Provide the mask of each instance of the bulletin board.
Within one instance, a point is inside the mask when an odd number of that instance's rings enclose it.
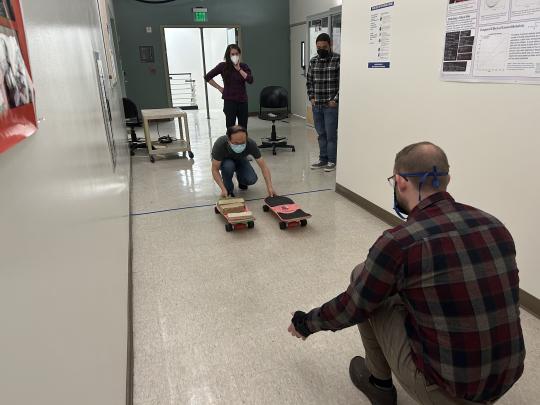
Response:
[[[37,129],[34,101],[34,90],[32,81],[22,13],[19,0],[0,0],[0,115],[0,153],[2,153],[33,134]]]

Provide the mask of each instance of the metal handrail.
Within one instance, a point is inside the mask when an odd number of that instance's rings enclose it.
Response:
[[[171,96],[173,107],[190,107],[197,106],[196,87],[196,81],[192,79],[192,73],[171,73],[169,76],[169,81]]]

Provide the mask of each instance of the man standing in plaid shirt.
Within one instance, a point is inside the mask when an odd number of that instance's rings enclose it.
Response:
[[[307,91],[308,97],[312,105],[314,123],[318,136],[320,151],[319,161],[311,166],[312,169],[323,169],[327,172],[335,171],[336,166],[337,148],[338,111],[339,93],[340,69],[340,55],[331,51],[331,40],[328,34],[324,33],[318,36],[316,40],[317,52],[317,56],[313,57],[310,61],[307,77]]]
[[[373,405],[397,404],[397,393],[392,381],[392,372],[408,393],[420,404],[490,404],[502,397],[523,374],[525,351],[519,312],[519,282],[514,241],[508,230],[497,218],[475,208],[456,202],[446,191],[449,180],[449,163],[443,150],[427,141],[407,147],[397,154],[393,174],[388,180],[394,190],[394,208],[399,216],[409,215],[406,222],[383,233],[370,250],[365,262],[354,269],[348,289],[333,300],[307,313],[296,311],[288,331],[294,336],[305,339],[311,334],[324,330],[335,331],[358,324],[366,355],[353,358],[349,369],[351,380],[370,400]]]

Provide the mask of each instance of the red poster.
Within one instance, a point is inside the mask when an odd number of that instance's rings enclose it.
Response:
[[[37,129],[34,101],[34,93],[22,16],[19,0],[0,0],[0,154],[22,140],[32,135]]]

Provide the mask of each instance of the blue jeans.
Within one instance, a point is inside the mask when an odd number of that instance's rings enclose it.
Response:
[[[318,139],[320,151],[319,161],[324,163],[329,162],[336,163],[337,153],[337,140],[338,118],[338,107],[318,106],[313,106],[312,108],[315,128],[318,134]]]
[[[257,183],[258,177],[248,160],[244,158],[236,160],[230,159],[224,159],[221,163],[220,169],[223,182],[229,194],[232,194],[234,190],[233,177],[235,172],[239,184],[248,186]]]

